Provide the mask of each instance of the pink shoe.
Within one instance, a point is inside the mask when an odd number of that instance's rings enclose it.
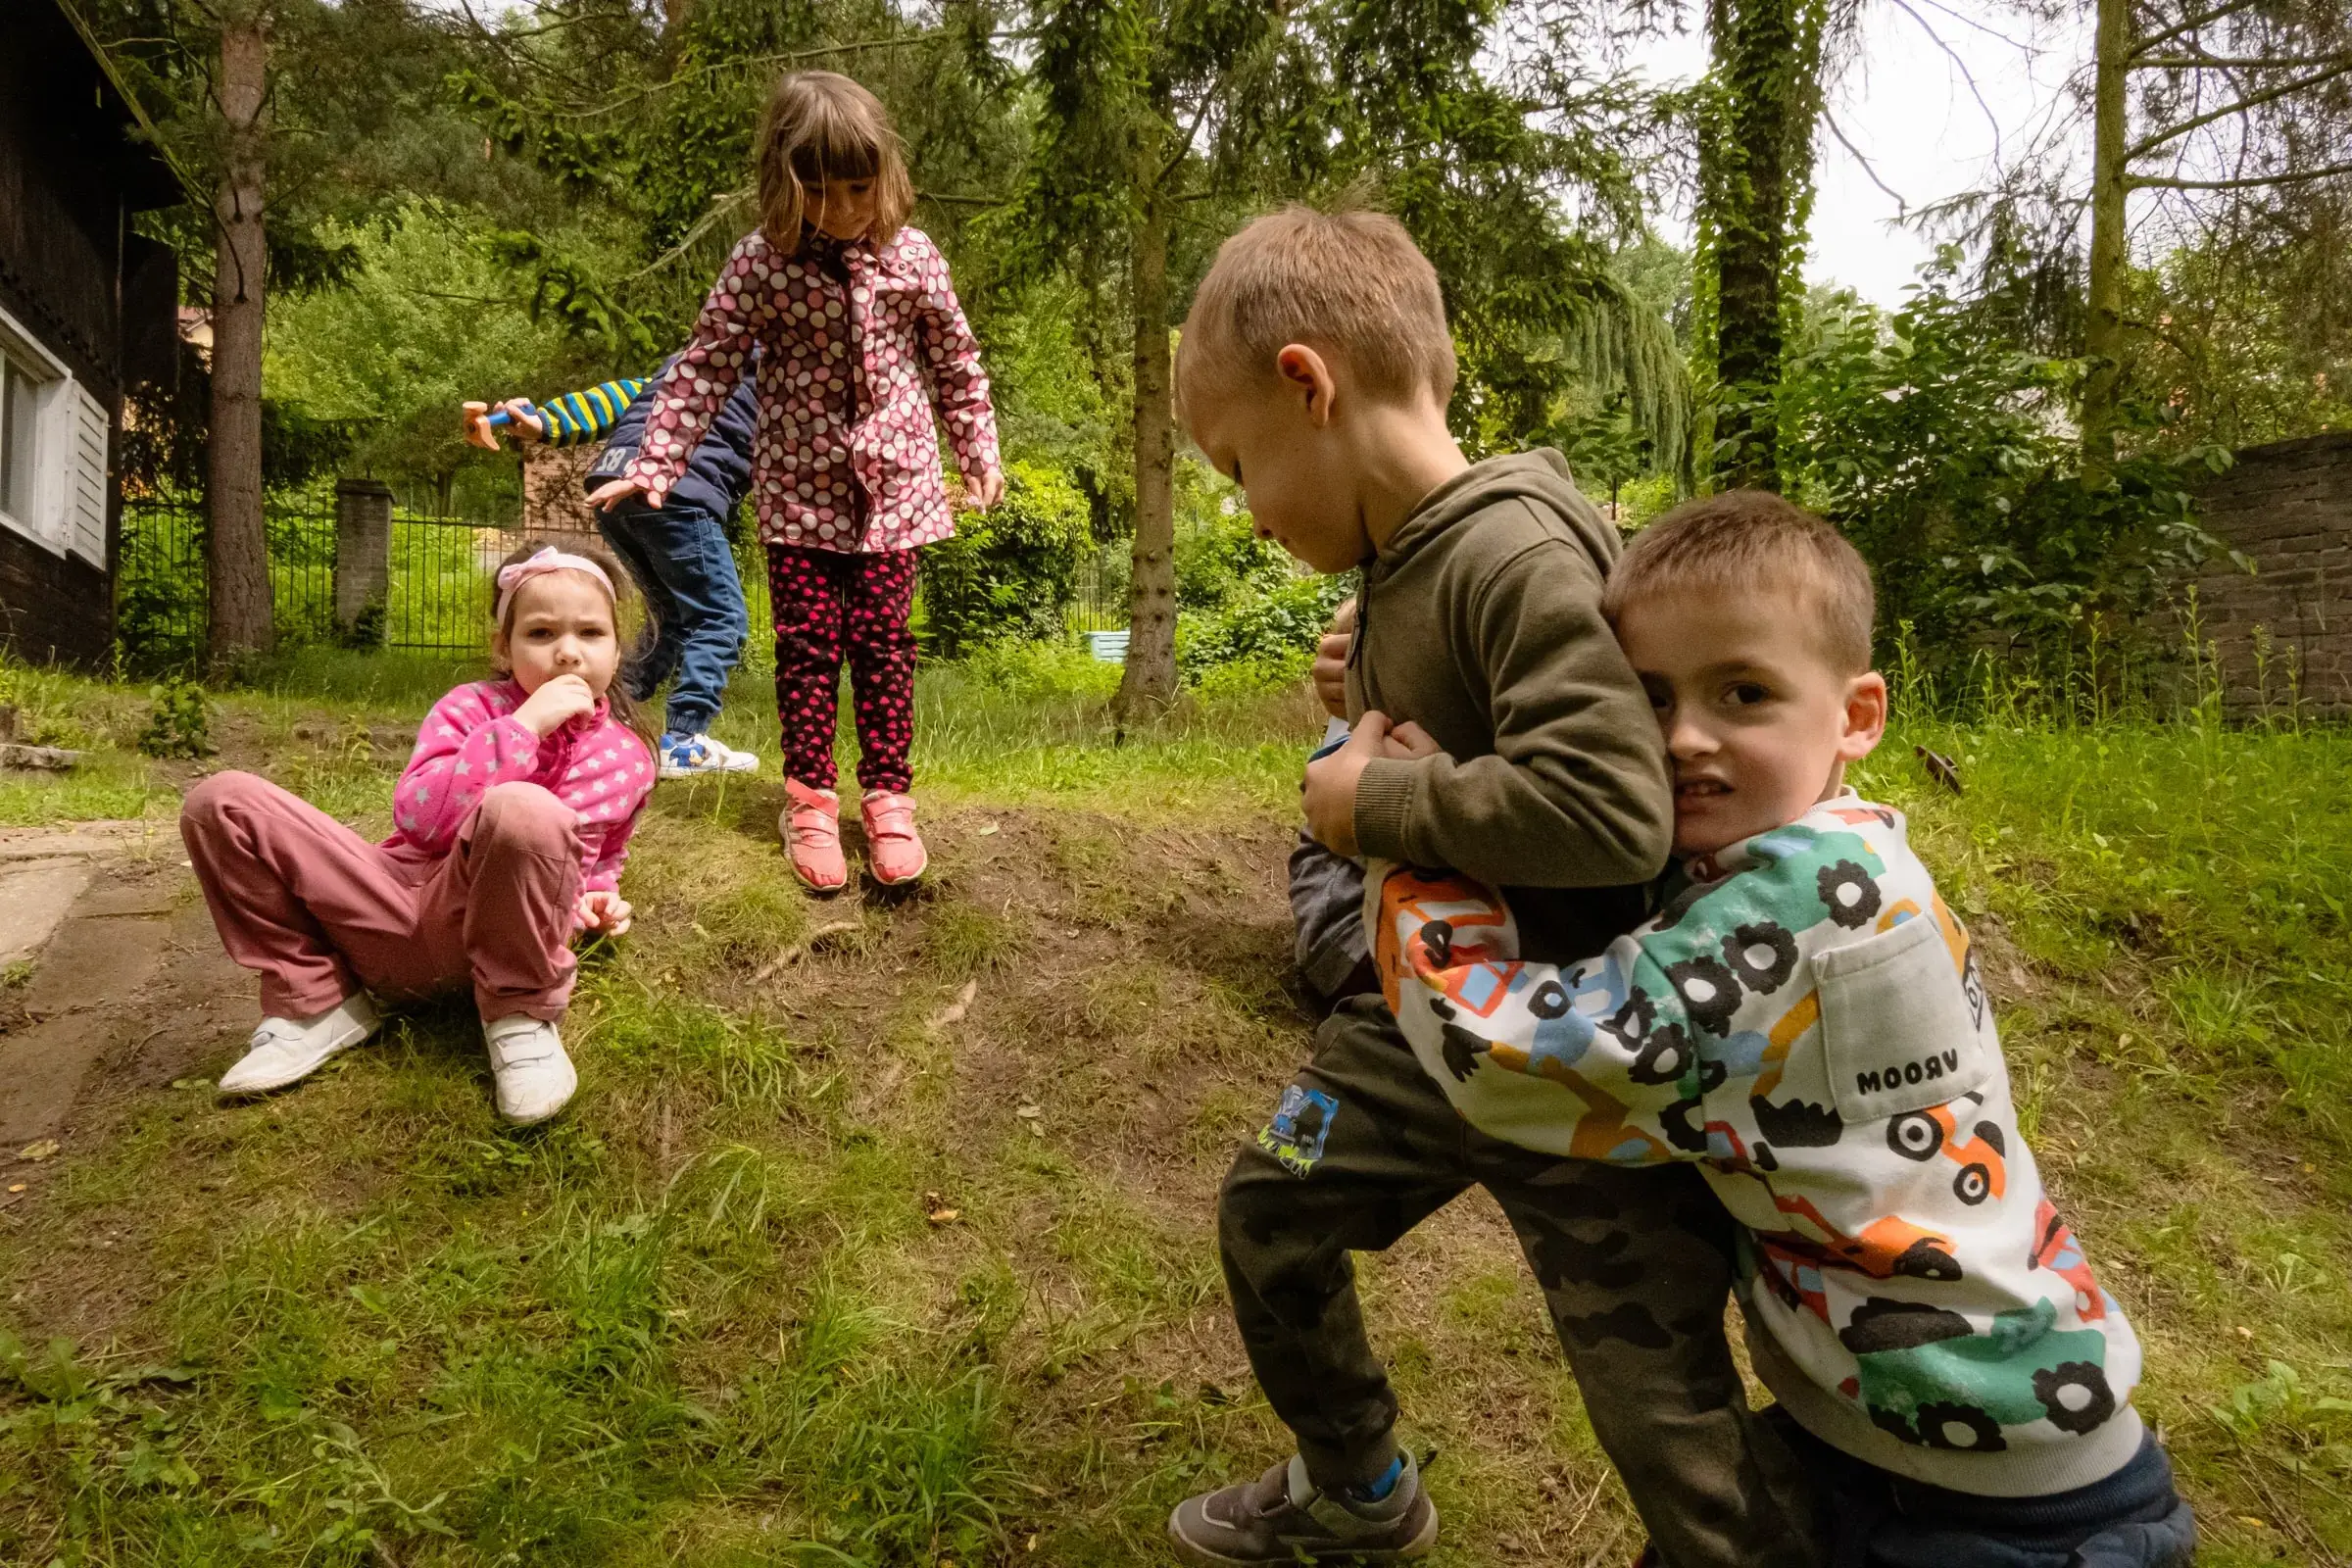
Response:
[[[788,805],[779,825],[795,876],[806,886],[818,893],[835,893],[847,884],[848,874],[840,841],[838,792],[831,790],[820,790],[787,779]]]
[[[910,796],[873,789],[862,796],[861,810],[872,870],[877,881],[886,886],[900,886],[917,881],[927,868],[927,851],[913,823],[914,802]]]

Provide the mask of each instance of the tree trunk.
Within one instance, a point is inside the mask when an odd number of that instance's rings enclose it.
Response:
[[[265,296],[264,197],[268,36],[259,11],[248,7],[223,20],[218,91],[225,128],[225,160],[216,199],[217,270],[214,293],[208,484],[210,654],[216,666],[227,666],[273,646],[273,623],[262,492],[261,396]]]
[[[1167,277],[1168,219],[1155,194],[1149,197],[1135,239],[1130,274],[1134,321],[1133,434],[1136,506],[1128,651],[1114,711],[1121,724],[1167,708],[1176,696],[1172,474],[1174,454]]]
[[[2104,485],[2115,459],[2124,347],[2121,303],[2127,255],[2126,236],[2128,186],[2126,83],[2131,36],[2129,0],[2098,0],[2094,88],[2094,129],[2090,244],[2084,347],[2091,364],[2082,392],[2081,428],[2083,479],[2089,485]]]
[[[1780,488],[1776,401],[1784,348],[1783,279],[1789,270],[1800,197],[1810,173],[1818,69],[1819,33],[1805,11],[1806,0],[1737,0],[1725,7],[1713,44],[1717,74],[1728,101],[1713,134],[1702,148],[1702,188],[1713,209],[1715,282],[1715,351],[1718,405],[1713,470],[1719,487]]]

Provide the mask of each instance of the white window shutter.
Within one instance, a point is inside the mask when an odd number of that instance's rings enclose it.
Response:
[[[103,570],[107,567],[107,526],[111,486],[108,463],[111,420],[105,408],[77,382],[71,387],[73,406],[63,535],[66,548]]]

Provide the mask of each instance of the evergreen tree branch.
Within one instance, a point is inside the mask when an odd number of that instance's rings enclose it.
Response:
[[[2127,165],[2169,142],[2211,123],[2244,114],[2253,109],[2352,74],[2352,59],[2346,59],[2325,70],[2243,96],[2233,102],[2151,133],[2126,150],[2123,160]]]

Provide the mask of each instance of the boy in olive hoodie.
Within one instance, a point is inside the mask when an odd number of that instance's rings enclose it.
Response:
[[[1348,684],[1349,741],[1309,763],[1303,797],[1309,831],[1330,850],[1484,876],[1506,888],[1529,955],[1563,959],[1598,950],[1646,915],[1646,887],[1667,860],[1673,820],[1663,751],[1647,701],[1599,612],[1617,539],[1548,450],[1469,465],[1445,424],[1456,366],[1435,272],[1394,219],[1294,209],[1260,220],[1227,242],[1200,291],[1180,344],[1176,378],[1180,416],[1205,456],[1245,489],[1258,530],[1319,571],[1362,570]],[[1179,1554],[1200,1564],[1391,1560],[1426,1551],[1438,1525],[1413,1459],[1396,1441],[1396,1400],[1365,1336],[1348,1252],[1383,1250],[1475,1183],[1498,1200],[1536,1271],[1595,1433],[1620,1472],[1665,1568],[1790,1568],[1809,1561],[1809,1497],[1788,1447],[1750,1413],[1722,1327],[1732,1281],[1732,1223],[1692,1170],[1578,1162],[1514,1147],[1464,1123],[1376,995],[1342,1002],[1264,1129],[1241,1151],[1219,1200],[1220,1250],[1239,1328],[1261,1387],[1299,1444],[1298,1455],[1251,1482],[1188,1499],[1169,1520]]]

